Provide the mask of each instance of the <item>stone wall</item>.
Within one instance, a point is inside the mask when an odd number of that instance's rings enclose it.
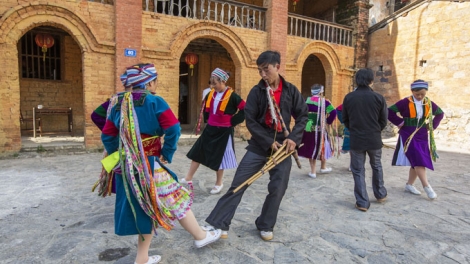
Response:
[[[428,96],[443,109],[446,114],[442,124],[436,132],[438,138],[461,143],[461,147],[469,148],[470,124],[470,111],[468,107],[470,103],[470,89],[467,88],[470,81],[468,62],[470,58],[470,35],[468,11],[470,7],[470,2],[432,1],[434,2],[425,3],[405,13],[383,27],[374,31],[370,35],[370,51],[368,61],[368,67],[374,70],[376,76],[374,85],[374,89],[385,96],[389,105],[406,96],[410,95],[410,83],[417,79],[423,79],[429,82],[430,86]]]

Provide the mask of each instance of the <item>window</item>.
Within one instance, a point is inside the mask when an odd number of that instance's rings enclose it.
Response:
[[[42,79],[51,80],[61,80],[61,37],[60,35],[47,32],[54,40],[54,45],[46,50],[44,55],[42,48],[36,44],[35,39],[36,35],[44,32],[32,30],[24,35],[20,40],[19,47],[19,57],[20,76],[23,78]]]

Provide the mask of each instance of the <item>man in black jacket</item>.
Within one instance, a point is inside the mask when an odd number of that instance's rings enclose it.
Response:
[[[366,188],[365,177],[365,158],[367,153],[370,159],[370,163],[372,170],[372,185],[375,197],[379,203],[385,201],[388,192],[384,186],[383,173],[381,162],[382,146],[381,132],[385,127],[387,123],[387,114],[388,114],[386,102],[383,96],[373,91],[370,86],[372,84],[374,76],[371,69],[365,68],[359,70],[355,76],[357,87],[355,91],[346,95],[343,102],[343,117],[344,125],[350,130],[350,146],[351,168],[355,183],[354,193],[356,200],[356,208],[365,212],[370,207],[370,203]]]
[[[247,151],[238,167],[231,185],[226,194],[222,197],[206,220],[211,226],[206,228],[213,228],[222,229],[222,238],[227,238],[230,224],[239,203],[247,186],[234,193],[232,191],[261,169],[268,160],[268,157],[286,143],[286,152],[292,151],[300,144],[305,126],[308,118],[308,111],[307,106],[298,89],[279,75],[280,63],[280,53],[273,51],[264,51],[257,59],[258,70],[262,80],[250,90],[245,107],[245,118],[247,128],[251,134],[251,138],[248,142]],[[280,204],[287,188],[292,164],[291,158],[287,158],[269,171],[270,179],[268,186],[268,194],[266,198],[260,215],[255,222],[263,240],[271,240],[273,236],[273,229],[275,225]],[[290,127],[286,127],[290,133],[286,138],[283,133],[281,126],[276,126],[273,122],[272,112],[268,107],[268,98],[267,93],[271,90],[286,125],[291,125],[291,114],[295,119],[295,124],[291,132]],[[266,84],[269,83],[269,89]]]

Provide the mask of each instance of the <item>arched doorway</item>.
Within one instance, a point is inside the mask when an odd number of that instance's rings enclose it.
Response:
[[[47,137],[84,137],[84,101],[82,67],[82,54],[79,45],[69,33],[59,28],[48,26],[39,26],[28,31],[18,40],[18,55],[21,117],[25,120],[21,124],[22,143],[34,135],[34,127],[36,127],[36,137],[42,138]],[[49,48],[40,46],[47,42]],[[33,117],[38,120],[33,124]]]
[[[311,88],[313,84],[320,84],[326,87],[327,87],[326,82],[326,75],[324,67],[321,61],[317,56],[313,55],[309,55],[305,61],[302,70],[302,85],[301,92],[303,97],[306,98],[311,95],[310,87]],[[325,92],[326,95],[326,89]]]
[[[183,52],[180,59],[180,76],[179,85],[180,83],[179,97],[178,118],[181,124],[182,129],[191,132],[195,127],[197,123],[200,111],[203,90],[208,87],[211,72],[216,68],[220,68],[230,73],[230,77],[227,83],[228,86],[235,87],[235,65],[228,51],[219,43],[215,40],[207,38],[198,38],[191,41],[187,46]],[[192,53],[198,57],[198,61],[193,70],[191,70],[185,61],[186,55]]]

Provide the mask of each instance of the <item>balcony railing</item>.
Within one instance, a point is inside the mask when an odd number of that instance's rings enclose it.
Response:
[[[290,13],[288,16],[288,34],[293,36],[297,36],[311,39],[315,40],[319,40],[327,42],[347,46],[352,46],[352,36],[353,28],[329,22],[311,18],[292,14]]]
[[[152,11],[158,13],[187,18],[219,22],[226,25],[265,31],[265,17],[266,9],[259,7],[231,1],[203,0],[143,0],[143,7],[145,11]]]
[[[103,4],[108,4],[112,5],[114,4],[114,0],[87,0],[90,2],[99,2]]]

